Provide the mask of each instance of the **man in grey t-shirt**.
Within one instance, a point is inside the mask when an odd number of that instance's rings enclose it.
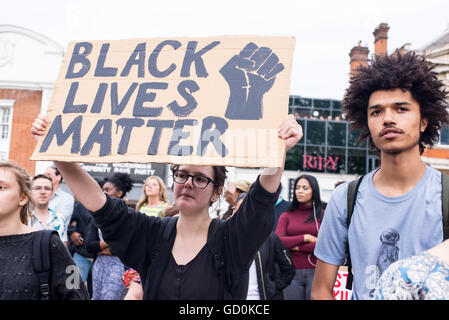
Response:
[[[346,241],[349,245],[354,277],[352,299],[371,299],[378,280],[383,271],[396,260],[405,258],[432,247],[443,240],[441,204],[441,173],[425,165],[421,159],[425,144],[431,146],[438,138],[442,124],[449,123],[445,100],[446,94],[441,83],[432,72],[433,65],[411,52],[401,55],[397,52],[391,55],[378,56],[366,67],[359,68],[352,79],[343,101],[343,108],[347,120],[360,130],[360,139],[368,138],[371,146],[380,151],[381,167],[365,176],[359,188],[351,222],[348,230],[346,220],[347,215],[346,200],[348,183],[341,185],[335,190],[327,207],[314,252],[318,259],[312,291],[312,299],[333,299],[332,292],[339,266],[344,263]]]

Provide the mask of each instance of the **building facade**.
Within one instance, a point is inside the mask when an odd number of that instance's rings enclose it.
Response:
[[[45,113],[62,60],[64,48],[59,44],[39,33],[21,27],[9,25],[0,25],[0,159],[8,159],[25,168],[30,175],[34,175],[36,171],[36,163],[29,159],[35,147],[36,142],[30,137],[30,125],[38,113]]]
[[[442,34],[423,48],[419,50],[415,50],[416,53],[422,55],[429,61],[436,65],[434,70],[437,74],[437,76],[445,85],[447,91],[449,92],[449,26]],[[441,131],[439,143],[431,148],[427,148],[423,154],[422,158],[433,167],[449,175],[449,126],[444,126]]]
[[[48,166],[52,165],[52,161],[33,161],[29,159],[37,143],[31,138],[30,129],[31,123],[40,112],[45,115],[64,54],[63,46],[41,34],[21,27],[10,25],[0,25],[0,160],[9,160],[21,166],[32,176],[39,173],[43,173]],[[118,172],[129,173],[136,185],[128,195],[131,204],[135,203],[141,196],[143,183],[146,177],[152,175],[158,175],[167,181],[167,164],[90,164],[81,164],[87,172],[97,180],[102,180]],[[62,188],[66,191],[71,192],[63,182]]]

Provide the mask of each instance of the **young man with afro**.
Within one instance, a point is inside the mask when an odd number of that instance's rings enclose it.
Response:
[[[357,193],[351,223],[347,227],[347,197],[348,183],[338,186],[333,193],[326,210],[314,253],[318,259],[312,291],[312,299],[333,299],[333,288],[339,267],[345,263],[347,242],[349,246],[354,278],[352,299],[372,299],[378,281],[383,271],[394,261],[408,257],[432,247],[443,241],[441,190],[441,173],[425,164],[420,158],[425,146],[431,146],[438,140],[441,126],[448,121],[446,94],[443,84],[432,70],[434,66],[413,52],[402,54],[396,52],[391,55],[376,56],[366,67],[359,68],[351,80],[342,103],[347,120],[351,122],[353,127],[360,130],[360,140],[368,139],[371,146],[379,151],[381,166],[364,176]]]

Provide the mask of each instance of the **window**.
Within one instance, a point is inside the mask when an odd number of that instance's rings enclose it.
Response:
[[[15,100],[0,100],[0,140],[5,140],[9,138],[10,129],[12,117],[12,108],[14,104]]]
[[[333,100],[302,98],[298,96],[290,96],[290,112],[296,115],[297,121],[303,128],[304,136],[295,147],[289,150],[286,157],[285,168],[289,170],[299,170],[307,172],[315,172],[349,174],[365,174],[378,166],[379,156],[375,153],[370,153],[368,141],[358,142],[360,130],[350,130],[350,123],[342,118],[341,101]],[[449,127],[444,127],[441,132],[441,144],[449,145]]]
[[[299,118],[304,118],[309,116],[311,111],[310,109],[306,108],[297,107],[293,109],[292,113],[296,115],[298,119]]]
[[[449,126],[446,124],[444,124],[441,129],[440,136],[440,144],[443,145],[449,145]]]
[[[312,106],[312,99],[303,98],[299,97],[295,97],[294,102],[295,106],[310,107]]]
[[[351,149],[349,150],[348,151],[348,172],[361,175],[366,173],[366,163],[367,159],[366,150],[358,149]]]
[[[349,147],[353,147],[366,148],[368,139],[366,139],[362,142],[359,142],[359,140],[360,130],[358,129],[352,130],[354,129],[348,128],[348,145]]]
[[[303,159],[304,147],[298,144],[292,148],[288,151],[286,155],[285,168],[287,170],[298,170],[298,168],[302,168],[303,163]]]
[[[327,121],[328,131],[328,145],[345,147],[346,145],[346,130],[347,126],[345,122],[339,122],[329,121],[328,123]]]
[[[341,110],[341,102],[339,101],[333,100],[332,103],[332,108],[334,109]]]
[[[326,109],[330,109],[331,101],[329,100],[318,99],[314,99],[314,106],[315,108]]]
[[[325,172],[337,173],[344,174],[348,173],[345,166],[346,164],[346,150],[345,148],[333,147],[328,147],[327,150],[327,155],[325,167],[326,171]]]
[[[324,145],[325,143],[325,121],[312,120],[308,120],[310,121],[307,121],[307,134],[306,143],[309,144],[320,145]]]
[[[0,138],[3,139],[8,139],[9,127],[10,108],[1,108],[0,111]]]

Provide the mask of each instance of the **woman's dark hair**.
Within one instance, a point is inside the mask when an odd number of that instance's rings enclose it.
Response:
[[[370,96],[374,91],[400,89],[404,91],[409,91],[420,107],[421,118],[425,118],[429,121],[426,129],[421,134],[419,145],[421,155],[424,150],[424,145],[432,146],[439,138],[439,131],[444,123],[449,123],[449,117],[446,109],[447,105],[446,101],[447,93],[444,89],[444,84],[437,78],[437,74],[431,70],[436,66],[413,52],[408,52],[401,55],[397,50],[394,54],[375,56],[370,62],[368,66],[359,67],[350,80],[350,85],[345,94],[341,105],[347,121],[352,122],[351,128],[360,129],[359,142],[369,138],[370,146],[375,150],[367,122],[367,109]]]
[[[318,221],[321,221],[322,217],[322,211],[324,208],[320,195],[320,189],[319,184],[317,180],[313,175],[303,174],[296,178],[294,183],[294,187],[296,190],[296,186],[299,180],[306,179],[309,183],[312,190],[312,200],[314,204],[315,208],[315,214]],[[297,210],[299,206],[299,203],[294,193],[293,199],[286,211],[288,212],[292,212]],[[314,213],[313,210],[311,214],[305,222],[314,221]]]
[[[124,198],[127,193],[131,190],[133,186],[133,182],[129,174],[125,173],[115,173],[114,175],[109,178],[108,178],[106,182],[109,182],[113,184],[117,190],[122,191],[122,195],[121,198]]]

